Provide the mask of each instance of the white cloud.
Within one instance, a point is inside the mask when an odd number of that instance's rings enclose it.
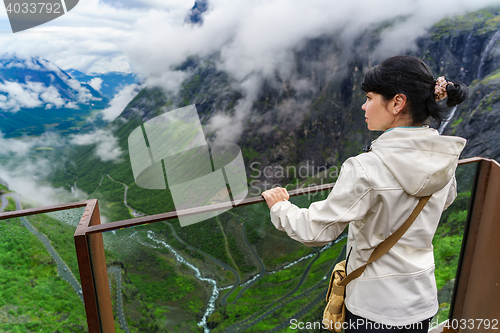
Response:
[[[86,87],[82,86],[80,82],[77,80],[67,76],[62,76],[63,81],[71,88],[75,91],[76,91],[76,99],[81,103],[85,103],[91,100],[94,100],[98,98],[93,97],[91,93]]]
[[[43,103],[38,99],[38,95],[36,92],[26,89],[25,90],[26,85],[15,82],[5,82],[0,84],[0,92],[6,93],[6,95],[0,95],[0,109],[7,111],[15,112],[19,111],[21,107],[32,108],[36,107],[41,105]]]
[[[54,188],[43,181],[55,166],[53,160],[42,159],[32,160],[23,160],[22,163],[16,162],[9,163],[6,165],[0,165],[0,177],[8,183],[10,189],[20,194],[21,196],[44,206],[58,204],[69,201],[76,201],[86,199],[86,194],[80,191],[72,193],[64,188]]]
[[[15,112],[19,111],[21,107],[32,108],[40,106],[42,103],[39,98],[39,93],[30,89],[26,84],[22,84],[15,82],[8,82],[0,83],[0,91],[7,95],[0,95],[0,109],[6,111]]]
[[[136,96],[139,91],[139,85],[135,84],[131,84],[122,88],[115,96],[110,102],[110,106],[102,111],[104,121],[105,120],[112,121],[122,112],[130,101]]]
[[[85,134],[70,135],[70,143],[77,145],[90,145],[95,144],[96,146],[94,153],[99,158],[104,162],[111,161],[118,161],[123,152],[119,146],[117,138],[113,134],[111,129],[100,129],[93,132]]]
[[[54,104],[57,108],[61,107],[65,105],[65,101],[64,100],[60,95],[58,91],[55,87],[51,86],[47,87],[47,88],[40,92],[40,98],[43,102],[48,103]]]
[[[91,87],[97,91],[100,91],[103,80],[101,78],[97,77],[93,78],[88,82],[88,83]]]
[[[165,69],[165,71],[156,73],[152,72],[147,74],[145,81],[144,86],[159,86],[163,88],[167,92],[174,93],[178,91],[184,81],[188,77],[188,73],[179,70],[175,70]],[[146,74],[142,74],[143,78]]]
[[[57,134],[51,133],[46,133],[39,137],[11,138],[4,138],[3,133],[0,132],[0,154],[2,157],[2,162],[0,165],[0,178],[6,181],[9,185],[9,189],[18,193],[23,197],[42,205],[51,205],[69,201],[76,201],[86,198],[85,192],[77,191],[72,193],[63,188],[55,188],[51,186],[44,181],[53,170],[58,168],[62,162],[52,159],[48,159],[40,157],[34,159],[34,154],[29,155],[32,158],[25,158],[29,153],[35,153],[33,148],[42,147],[46,147],[59,148],[67,145],[67,140]]]
[[[219,142],[236,142],[242,132],[244,127],[243,125],[245,120],[251,111],[253,101],[256,99],[258,92],[258,88],[261,84],[259,76],[251,76],[240,84],[241,86],[247,93],[245,97],[237,102],[233,116],[221,113],[217,113],[210,118],[206,126],[207,131],[215,132],[215,136],[214,141]]]
[[[0,155],[8,156],[12,154],[18,157],[23,157],[33,149],[37,147],[49,147],[56,148],[64,146],[66,143],[65,139],[54,133],[45,133],[38,137],[8,138],[4,138],[4,134],[0,131]]]
[[[41,106],[45,103],[47,109],[54,107],[58,108],[66,106],[66,107],[71,108],[76,105],[73,103],[65,101],[61,96],[58,90],[52,86],[46,86],[40,82],[34,82],[28,81],[25,83],[20,83],[11,81],[0,83],[0,92],[5,93],[0,96],[0,109],[5,111],[16,112],[23,108],[33,108]],[[94,99],[86,88],[79,85],[76,98],[80,101],[86,101],[90,99]]]
[[[78,109],[78,105],[74,102],[67,102],[65,106],[66,108],[77,109]]]

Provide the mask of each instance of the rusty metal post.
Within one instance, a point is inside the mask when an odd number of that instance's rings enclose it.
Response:
[[[90,333],[115,333],[114,323],[108,279],[104,252],[104,248],[102,234],[87,235],[86,232],[90,225],[100,225],[100,219],[97,199],[89,200],[76,231],[74,237],[81,280],[83,294],[88,325]]]
[[[94,291],[94,286],[92,270],[92,266],[90,258],[90,251],[89,246],[85,232],[89,224],[95,207],[95,203],[88,203],[75,232],[74,237],[76,252],[80,275],[85,308],[88,326],[90,333],[101,333],[101,329],[99,321],[99,310],[98,310],[96,294]]]

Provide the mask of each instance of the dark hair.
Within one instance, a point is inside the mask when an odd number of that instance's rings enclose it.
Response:
[[[446,88],[448,96],[446,103],[442,102],[436,102],[434,92],[436,81],[429,67],[419,58],[412,56],[394,56],[382,62],[382,63],[371,69],[365,75],[361,87],[366,93],[371,92],[382,95],[385,100],[389,100],[399,93],[404,94],[407,99],[407,105],[406,109],[409,113],[414,125],[421,125],[430,117],[437,121],[439,126],[448,109],[463,102],[467,96],[467,88],[465,84],[461,83],[448,84]]]

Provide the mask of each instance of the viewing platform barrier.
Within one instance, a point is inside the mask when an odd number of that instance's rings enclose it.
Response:
[[[460,166],[475,163],[475,174],[455,282],[448,322],[430,332],[478,332],[479,320],[500,321],[500,241],[498,241],[500,233],[500,164],[493,160],[482,158],[471,158],[458,161]],[[0,213],[0,220],[86,207],[75,232],[74,238],[89,333],[115,333],[115,328],[102,233],[151,223],[175,219],[179,216],[176,211],[101,224],[98,202],[95,198],[85,201]],[[196,208],[183,211],[184,216],[216,211],[232,207],[232,203],[221,203],[209,206]],[[290,197],[332,190],[334,183],[289,191]],[[266,202],[260,196],[244,199],[237,207]]]

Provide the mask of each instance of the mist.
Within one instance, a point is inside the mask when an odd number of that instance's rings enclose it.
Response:
[[[8,163],[0,165],[0,178],[8,184],[9,190],[16,191],[21,197],[23,203],[27,201],[32,205],[36,205],[45,206],[57,204],[63,202],[85,200],[87,196],[85,193],[77,189],[70,191],[66,188],[62,187],[55,187],[49,184],[46,179],[53,170],[58,167],[62,169],[62,165],[57,165],[53,159],[45,158],[27,159],[13,158]]]
[[[114,97],[110,102],[110,106],[102,111],[103,119],[107,121],[112,121],[121,114],[121,113],[132,99],[136,96],[140,89],[140,86],[137,84],[132,84],[122,88]]]
[[[244,127],[244,122],[251,114],[251,104],[265,79],[272,80],[276,73],[285,78],[293,78],[294,64],[293,54],[302,47],[307,40],[327,35],[336,37],[347,51],[351,48],[353,40],[369,29],[384,23],[391,23],[382,33],[380,42],[371,56],[374,63],[387,57],[414,49],[416,39],[425,34],[428,28],[442,19],[462,14],[499,3],[491,0],[469,1],[401,1],[397,0],[341,2],[324,0],[300,1],[271,0],[267,1],[245,1],[213,0],[208,3],[208,10],[202,14],[203,24],[199,25],[186,24],[176,12],[153,10],[136,21],[130,38],[123,46],[132,68],[147,79],[146,83],[160,85],[167,91],[175,92],[179,85],[173,78],[181,76],[175,68],[189,56],[207,57],[216,53],[220,56],[217,67],[230,75],[244,95],[236,107],[234,115],[219,113],[214,115],[208,123],[209,129],[215,131],[217,140],[237,141]],[[311,85],[306,82],[300,82],[307,90]]]
[[[325,0],[312,0],[307,2],[296,0],[243,0],[239,1],[215,0],[208,1],[208,10],[201,14],[202,24],[186,23],[186,17],[195,2],[147,0],[87,0],[81,2],[68,14],[24,33],[5,34],[0,42],[3,51],[45,58],[64,69],[72,68],[88,73],[100,73],[112,71],[135,72],[146,86],[160,86],[169,94],[176,94],[189,73],[175,69],[190,56],[206,57],[217,55],[216,68],[229,74],[235,88],[243,93],[232,114],[217,112],[206,122],[207,131],[215,133],[215,141],[238,141],[247,121],[252,117],[252,106],[264,83],[277,84],[273,78],[277,75],[287,80],[300,97],[314,93],[317,88],[308,78],[299,77],[295,72],[294,52],[301,49],[309,39],[333,35],[343,47],[341,51],[348,55],[354,39],[382,23],[390,23],[381,34],[381,39],[370,59],[373,64],[392,55],[414,49],[416,40],[427,32],[428,28],[443,19],[498,4],[497,0],[463,0],[423,1],[397,0],[340,2]],[[39,138],[21,139],[5,139],[0,133],[0,154],[23,159],[38,146],[56,147],[95,144],[94,155],[103,161],[121,161],[123,154],[111,129],[106,129],[64,138],[47,134]],[[0,107],[15,113],[21,107],[32,107],[49,102],[55,107],[64,107],[56,91],[29,83],[0,85],[0,90],[9,93],[9,98],[0,97]],[[40,166],[26,161],[26,167],[10,170],[4,165],[0,171],[0,177],[5,178],[22,195],[45,193],[42,197],[57,201],[61,193],[71,199],[71,193],[59,190],[34,187],[27,184],[33,170],[40,169],[39,177],[43,178],[55,165],[43,162]],[[103,117],[110,121],[116,118],[137,91],[137,87],[130,86],[124,88],[103,112]],[[279,115],[293,119],[299,111],[308,107],[306,98],[302,100],[291,100],[278,107]],[[74,88],[79,94],[79,101],[88,101],[92,97],[73,79]],[[319,70],[342,66],[341,59],[335,64],[315,64]],[[103,82],[95,80],[89,83],[98,90]],[[6,25],[5,18],[0,23]]]
[[[83,134],[71,135],[69,139],[69,144],[76,145],[96,145],[93,151],[95,156],[99,158],[101,161],[106,162],[112,161],[115,162],[121,162],[120,158],[123,153],[121,149],[118,144],[118,139],[114,136],[112,128],[108,127],[104,129],[98,129],[88,133]]]

